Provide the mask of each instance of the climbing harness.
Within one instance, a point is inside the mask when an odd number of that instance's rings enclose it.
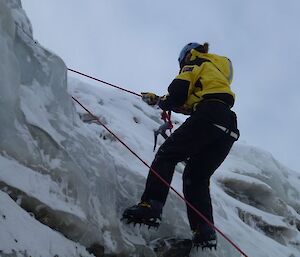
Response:
[[[220,129],[226,133],[224,134],[226,134],[234,138],[236,142],[238,140],[239,136],[239,134],[234,132],[227,128],[223,126],[217,124],[213,124],[214,126]]]

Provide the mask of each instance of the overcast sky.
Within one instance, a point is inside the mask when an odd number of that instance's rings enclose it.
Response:
[[[32,23],[34,36],[37,41],[63,58],[67,66],[137,92],[152,91],[161,95],[165,94],[169,84],[178,72],[177,54],[187,42],[210,42],[210,52],[227,56],[232,60],[235,73],[232,87],[237,97],[234,109],[237,113],[241,135],[240,140],[269,151],[277,159],[287,166],[300,172],[299,158],[300,158],[299,140],[300,126],[300,85],[299,81],[300,67],[300,21],[299,16],[300,0],[253,0],[249,1],[233,0],[191,0],[187,1],[177,0],[152,1],[148,0],[38,0],[22,0],[23,6]]]

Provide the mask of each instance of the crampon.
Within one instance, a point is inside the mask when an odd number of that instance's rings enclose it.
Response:
[[[148,229],[153,228],[158,228],[160,224],[160,219],[156,218],[152,218],[148,219],[144,218],[139,218],[131,216],[123,216],[121,219],[121,220],[126,222],[126,224],[133,224],[134,226],[138,225],[142,226],[143,225],[148,226]]]
[[[198,231],[194,232],[193,241],[192,239],[193,244],[193,248],[196,248],[198,251],[198,248],[201,248],[202,250],[207,249],[211,250],[214,249],[216,250],[217,244],[217,239],[216,234],[214,230],[208,227],[204,230],[203,228],[201,233],[201,231]]]
[[[205,249],[214,250],[212,249],[216,250],[217,248],[217,241],[215,240],[211,240],[209,241],[204,241],[200,243],[197,243],[193,242],[193,248],[196,248],[198,250],[200,247],[203,251]]]
[[[153,227],[156,228],[160,225],[161,217],[162,204],[154,201],[150,201],[149,203],[147,202],[141,202],[138,204],[128,208],[123,212],[122,219],[120,220],[125,220],[127,224],[129,224],[133,223],[135,227],[136,224],[142,225],[146,225],[149,228]]]

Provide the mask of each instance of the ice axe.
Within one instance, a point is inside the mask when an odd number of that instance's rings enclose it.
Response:
[[[154,131],[154,145],[153,152],[155,151],[157,143],[157,138],[159,134],[162,135],[163,138],[166,139],[168,138],[168,134],[167,136],[166,131],[169,129],[171,133],[171,129],[173,128],[173,125],[170,118],[171,114],[172,113],[168,113],[165,111],[163,111],[161,115],[161,117],[164,121],[164,125],[163,123],[158,129]]]

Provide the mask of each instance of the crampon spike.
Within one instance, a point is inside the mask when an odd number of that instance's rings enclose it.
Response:
[[[134,227],[138,224],[141,228],[142,225],[144,225],[148,226],[148,229],[153,228],[154,228],[158,229],[159,225],[159,220],[155,219],[148,220],[144,219],[138,219],[131,217],[124,217],[120,220],[126,222],[126,224],[130,224],[133,223]]]

